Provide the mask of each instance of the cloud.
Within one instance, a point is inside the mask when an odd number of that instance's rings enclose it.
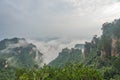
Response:
[[[101,26],[104,22],[108,22],[114,20],[112,19],[120,18],[120,1],[118,0],[0,0],[0,39],[7,38],[15,37],[19,37],[32,38],[32,39],[27,41],[34,43],[44,55],[44,62],[47,63],[56,58],[61,50],[66,47],[72,48],[77,43],[84,43],[85,40],[90,40],[93,35],[96,34],[100,35],[101,33]],[[39,41],[33,40],[33,38],[40,38],[40,37],[44,38],[45,37],[60,37],[60,39],[48,41]],[[25,43],[20,42],[20,44],[15,44],[9,45],[7,49],[3,50],[3,53],[5,50],[8,54],[9,52],[8,48],[12,48],[21,46]]]
[[[47,64],[58,56],[59,52],[63,51],[61,50],[67,47],[68,49],[69,47],[69,49],[74,47],[76,43],[77,44],[81,44],[79,43],[83,44],[85,40],[70,39],[69,40],[64,38],[65,39],[56,39],[48,41],[42,41],[38,40],[40,41],[36,40],[32,40],[28,39],[27,41],[30,43],[31,43],[35,44],[40,51],[42,54],[43,52],[43,62]]]
[[[5,46],[6,44],[6,48],[0,51],[0,52],[4,54],[5,53],[9,53],[13,50],[10,50],[18,47],[27,47],[29,43],[27,41],[23,40],[19,40],[17,43],[13,43],[8,41],[9,42],[6,42]]]
[[[15,55],[21,54],[24,50],[24,49],[28,48],[31,44],[32,43],[28,43],[26,40],[22,39],[19,39],[17,43],[13,42],[10,40],[11,41],[6,41],[4,46],[6,46],[6,48],[2,50],[0,50],[0,53],[3,58],[7,59],[7,61],[11,64],[9,65],[16,66],[15,64],[17,64],[17,60],[15,60],[19,58],[19,57]],[[30,54],[35,54],[35,56],[32,56],[34,60],[36,63],[37,64],[40,66],[43,66],[43,59],[42,55],[39,51],[39,49],[37,49],[37,48],[33,46],[32,49],[31,48],[28,52],[27,50],[28,53],[26,54],[32,55]],[[19,48],[17,51],[13,49],[18,48]],[[14,53],[14,55],[10,55],[13,54]]]
[[[46,37],[50,36],[54,37],[69,37],[85,39],[91,38],[89,36],[96,34],[101,35],[98,33],[102,32],[100,30],[102,24],[107,21],[110,21],[116,18],[120,17],[120,9],[119,11],[120,2],[116,0],[1,0],[0,3],[0,33],[1,37],[12,37],[16,36],[21,37]]]

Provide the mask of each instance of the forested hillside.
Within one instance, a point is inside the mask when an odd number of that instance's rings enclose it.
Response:
[[[34,66],[39,67],[41,66],[42,62],[42,56],[43,54],[38,50],[36,46],[32,44],[27,42],[24,38],[14,38],[10,39],[5,39],[1,41],[0,42],[0,80],[15,80],[15,76],[16,78],[15,74],[17,69],[20,68],[26,68],[31,69],[29,68],[34,68]]]
[[[33,65],[38,65],[40,66],[42,62],[42,53],[40,53],[38,49],[37,49],[35,45],[32,44],[27,42],[24,38],[13,38],[11,39],[5,39],[1,41],[0,42],[0,68],[5,68],[10,67],[19,68],[24,67],[31,68],[35,66]]]
[[[85,42],[84,48],[84,52],[82,54],[81,50],[76,49],[74,48],[70,50],[66,48],[67,49],[63,49],[63,50],[60,54],[59,52],[59,56],[49,64],[52,66],[64,66],[65,64],[77,62],[75,63],[81,63],[86,66],[88,66],[92,68],[95,68],[101,71],[102,71],[103,75],[104,75],[104,79],[109,80],[113,78],[114,80],[114,78],[119,80],[120,78],[120,72],[119,74],[120,70],[119,68],[120,66],[120,36],[120,18],[119,20],[115,20],[111,23],[105,23],[103,24],[101,30],[102,28],[103,34],[99,37],[96,36],[98,35],[93,36],[92,40],[90,41],[92,42]]]
[[[44,67],[39,68],[31,59],[35,58],[34,50],[31,54],[31,50],[32,48],[32,51],[35,46],[31,44],[30,44],[25,47],[13,47],[13,45],[5,46],[6,42],[9,43],[9,41],[13,44],[17,43],[16,40],[4,40],[0,42],[0,66],[0,80],[120,80],[120,19],[117,20],[115,20],[111,23],[104,23],[102,27],[103,34],[101,36],[97,37],[97,35],[93,36],[93,37],[90,43],[86,41],[84,45],[84,52],[82,52],[83,45],[75,45],[75,48],[70,49],[66,48],[61,51],[56,59],[51,62],[47,65],[42,66]],[[6,67],[7,62],[8,64],[9,59],[7,60],[5,59],[10,57],[14,57],[12,61],[11,62],[18,65],[18,62],[20,62],[20,64],[24,64],[24,63],[32,65],[32,67],[28,67],[29,65],[22,67],[19,64],[19,68],[16,68],[12,66],[9,67],[9,66]],[[5,53],[3,51],[7,50],[6,49],[10,51]],[[16,63],[14,63],[14,61],[19,61]],[[38,53],[41,55],[42,55],[40,52]],[[14,49],[14,53],[12,52]],[[34,57],[30,57],[33,55]],[[25,58],[27,55],[27,59]],[[23,62],[20,60],[24,60]],[[40,59],[40,58],[41,57],[37,58]],[[29,59],[28,57],[29,55]]]
[[[50,66],[61,67],[65,66],[66,64],[73,63],[71,64],[79,63],[83,61],[82,51],[79,49],[75,49],[73,48],[71,49],[66,48],[61,51],[63,52],[60,52],[58,57],[56,59],[49,63]]]
[[[115,20],[111,23],[104,23],[102,27],[103,33],[101,36],[102,37],[97,38],[97,36],[94,36],[91,42],[86,42],[85,46],[85,50],[84,53],[86,57],[85,58],[84,64],[88,66],[97,68],[97,69],[101,70],[105,69],[104,75],[104,79],[109,80],[113,78],[113,80],[119,80],[120,78],[120,64],[119,66],[120,62],[120,19],[116,20]]]

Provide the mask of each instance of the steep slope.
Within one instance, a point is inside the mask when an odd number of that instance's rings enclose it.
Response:
[[[103,24],[102,31],[103,29],[103,34],[101,38],[102,42],[102,46],[101,47],[105,49],[101,51],[104,51],[106,55],[107,55],[107,54],[112,56],[116,56],[120,55],[119,46],[120,48],[119,44],[120,46],[120,19],[116,20],[115,20],[111,23],[107,23]],[[107,42],[107,44],[103,43],[106,42]],[[109,53],[111,54],[108,54]]]
[[[0,42],[0,61],[1,67],[10,67],[8,66],[13,67],[26,67],[31,68],[35,65],[37,65],[41,66],[42,60],[42,53],[40,53],[38,49],[37,49],[35,45],[32,44],[27,42],[24,38],[13,38],[11,39],[5,39],[1,41]]]
[[[120,54],[120,19],[116,20],[115,20],[111,23],[104,23],[102,26],[103,33],[100,38],[97,39],[96,37],[97,41],[94,40],[95,36],[91,42],[88,42],[84,45],[87,46],[85,48],[85,52],[84,50],[85,54],[88,53],[89,53],[94,50],[99,51],[100,54],[101,52],[101,57],[119,56]],[[93,42],[96,42],[94,45]],[[92,46],[95,45],[95,47]],[[89,43],[89,45],[87,44]]]
[[[94,63],[94,62],[99,59],[95,59],[98,58],[99,58],[100,61],[97,61],[97,63],[99,62],[110,61],[110,60],[113,56],[116,57],[120,55],[120,19],[116,20],[115,19],[112,23],[108,23],[108,22],[103,24],[102,27],[103,33],[100,38],[98,38],[94,36],[91,42],[86,42],[84,52],[85,55],[87,60],[86,61],[88,60],[88,63]],[[91,58],[91,59],[88,58],[92,57]],[[95,41],[95,45],[94,43]],[[94,46],[96,47],[93,47]],[[111,65],[111,62],[110,63]]]
[[[83,58],[82,55],[82,51],[79,49],[71,48],[73,49],[64,48],[66,49],[64,49],[60,52],[58,57],[50,63],[49,64],[50,66],[61,67],[65,66],[66,64],[73,63],[77,63],[82,62]]]

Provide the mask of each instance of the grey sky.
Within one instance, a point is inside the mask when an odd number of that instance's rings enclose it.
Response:
[[[89,39],[92,35],[96,34],[100,34],[101,25],[105,22],[107,21],[111,21],[115,19],[120,17],[120,2],[117,0],[0,0],[0,38],[13,37],[31,37],[29,38],[35,37],[33,38],[45,37],[49,36],[50,37],[67,37],[74,38]]]

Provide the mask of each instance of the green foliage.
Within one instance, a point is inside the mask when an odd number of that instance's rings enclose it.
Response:
[[[11,39],[5,39],[1,41],[0,42],[0,67],[4,67],[5,64],[6,66],[6,64],[12,67],[20,68],[23,67],[31,68],[34,67],[34,66],[36,63],[39,64],[37,63],[41,64],[42,62],[42,53],[40,53],[37,49],[35,45],[28,43],[25,39],[21,38],[13,38]],[[37,54],[39,57],[39,58],[36,62],[35,58]]]
[[[0,60],[0,69],[3,68],[4,68],[5,62],[6,60],[2,58]]]
[[[115,37],[120,38],[120,19],[113,22],[116,24],[113,24],[113,28],[114,26],[113,31],[114,36],[117,36]]]
[[[3,68],[1,69],[0,70],[0,80],[15,80],[15,70],[17,69],[13,68]]]
[[[111,78],[113,78],[115,72],[114,71],[112,68],[113,67],[105,67],[103,73],[104,75],[104,79],[109,80]]]
[[[103,36],[110,38],[113,34],[113,28],[114,28],[112,23],[104,23],[102,27],[103,32]]]
[[[83,58],[82,51],[79,49],[83,48],[83,45],[79,44],[75,45],[76,46],[74,47],[78,49],[69,49],[66,48],[61,51],[63,52],[60,52],[58,57],[49,64],[51,66],[46,66],[46,65],[39,69],[31,69],[35,65],[35,61],[34,63],[33,58],[35,58],[35,51],[32,51],[33,47],[35,47],[34,45],[30,44],[26,47],[19,47],[11,49],[14,50],[12,51],[10,51],[9,54],[6,55],[6,54],[0,52],[0,80],[120,80],[120,56],[116,57],[112,57],[111,54],[112,44],[111,46],[112,40],[112,38],[120,39],[120,18],[119,20],[115,20],[115,21],[111,23],[107,23],[103,24],[103,29],[102,27],[103,33],[103,35],[99,38],[94,37],[92,41],[90,42],[86,42],[85,46],[84,44],[85,52],[86,55],[84,60]],[[7,63],[6,62],[6,58],[10,58],[8,57],[12,57],[13,60],[11,62],[15,63],[19,68],[22,68],[23,69],[19,69],[9,68],[10,67],[5,68],[5,64],[9,64]],[[6,48],[6,42],[17,43],[19,39],[15,38],[10,40],[8,39],[6,39],[0,42],[0,50],[2,50]],[[115,51],[118,53],[120,53],[120,45],[119,41],[117,42],[115,46]],[[106,54],[104,58],[100,56],[102,55],[101,51],[104,51],[105,53]],[[19,54],[15,54],[19,51],[19,49],[21,53]],[[30,54],[28,54],[30,51],[33,52]],[[15,53],[13,53],[13,51],[17,52]],[[80,63],[83,62],[82,64],[77,64]],[[40,54],[42,55],[43,54],[39,53]],[[21,67],[26,67],[24,68]]]
[[[120,80],[120,75],[115,75],[113,78],[113,80]]]
[[[90,53],[90,52],[92,45],[91,43],[87,42],[86,41],[84,48],[85,49],[84,52],[86,54]]]
[[[111,49],[112,45],[111,47],[112,40],[111,42],[112,38],[116,38],[114,39],[119,40],[120,36],[120,19],[119,19],[117,20],[116,20],[111,23],[107,23],[103,24],[103,29],[102,27],[103,33],[103,34],[101,38],[101,44],[100,42],[101,46],[101,49],[105,51],[107,54],[107,56],[111,54]],[[115,51],[120,52],[119,47],[120,49],[120,44],[117,44],[116,47],[117,50]]]
[[[120,56],[119,56],[117,57],[116,58],[113,62],[113,66],[118,72],[120,74],[119,70],[120,72]]]
[[[115,47],[116,49],[115,48],[116,52],[120,54],[120,42],[117,42]]]
[[[71,63],[78,63],[83,61],[83,58],[82,53],[80,49],[73,49],[75,48],[69,49],[66,48],[61,51],[63,52],[60,52],[58,57],[56,59],[49,63],[50,66],[60,67],[64,67],[66,64]]]
[[[47,66],[45,66],[42,68],[38,70],[33,70],[35,69],[30,70],[22,69],[18,71],[17,70],[16,77],[17,75],[17,80],[103,80],[103,78],[99,71],[98,71],[95,69],[90,68],[83,66],[80,64],[74,65],[71,64],[67,65],[63,68],[55,68]]]
[[[106,52],[107,53],[106,56],[111,56],[111,39],[104,36],[102,36],[100,41],[101,49],[102,50]]]

